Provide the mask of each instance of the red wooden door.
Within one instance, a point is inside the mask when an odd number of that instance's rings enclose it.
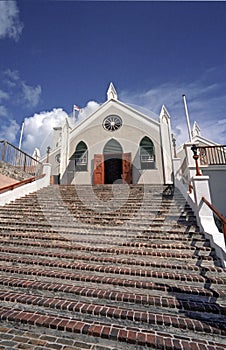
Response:
[[[123,175],[122,173],[123,180],[127,182],[128,184],[132,184],[132,157],[131,153],[123,153],[122,156],[122,167]]]
[[[94,172],[93,181],[94,185],[103,184],[104,184],[104,155],[102,154],[95,154],[94,157]]]

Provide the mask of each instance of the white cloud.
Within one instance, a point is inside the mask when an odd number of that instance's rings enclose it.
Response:
[[[9,94],[6,92],[2,90],[0,90],[0,103],[2,100],[6,100],[9,99]]]
[[[40,96],[42,91],[42,89],[40,85],[38,85],[35,87],[27,85],[25,82],[22,82],[22,90],[23,98],[28,107],[36,107],[38,104],[40,100]]]
[[[67,116],[69,123],[72,128],[81,121],[86,118],[96,110],[99,106],[98,102],[93,101],[89,101],[85,107],[78,113],[78,118],[79,119],[75,120],[72,114],[68,116],[69,115],[61,108],[56,108],[51,111],[44,111],[38,114],[37,113],[30,117],[26,118],[25,117],[24,135],[24,139],[22,145],[22,149],[31,155],[36,147],[40,149],[42,155],[44,155],[48,146],[52,148],[53,144],[53,128],[62,126],[64,123]]]
[[[215,141],[220,144],[226,144],[226,136],[225,138],[226,132],[226,118],[223,119],[215,120],[210,120],[205,123],[205,125],[203,122],[203,126],[201,130],[201,134],[210,140],[213,140],[213,136]]]
[[[19,12],[16,1],[11,0],[9,1],[0,1],[0,38],[3,38],[8,37],[13,39],[16,41],[18,41],[23,29],[23,25],[20,20],[19,17]]]
[[[6,88],[7,92],[0,90],[0,100],[1,102],[1,97],[5,99],[11,97],[11,103],[19,105],[24,105],[22,106],[30,109],[35,107],[39,104],[41,97],[42,91],[42,87],[39,85],[34,86],[28,85],[26,81],[21,78],[19,72],[15,70],[8,69],[3,72],[3,83]]]
[[[24,139],[22,145],[23,150],[31,155],[36,147],[41,149],[42,153],[46,151],[47,146],[52,146],[53,138],[53,127],[62,126],[68,114],[60,108],[56,108],[51,111],[45,111],[38,114],[35,114],[31,117],[25,118],[24,133]]]
[[[128,103],[135,103],[154,112],[159,114],[163,104],[166,106],[171,116],[171,121],[172,129],[177,141],[177,146],[189,139],[188,134],[186,121],[183,102],[182,98],[182,94],[186,94],[190,120],[192,128],[194,121],[197,121],[201,129],[201,135],[210,139],[218,143],[222,143],[226,144],[225,129],[226,128],[224,116],[225,116],[225,104],[226,96],[225,89],[222,85],[213,83],[209,84],[204,81],[200,80],[188,84],[180,82],[181,83],[165,83],[156,88],[152,88],[141,93],[132,93],[128,91],[123,91],[120,95],[121,99]]]
[[[8,69],[4,71],[4,75],[9,79],[13,81],[16,81],[20,79],[19,74],[19,72],[15,70]]]
[[[7,109],[4,105],[0,105],[0,117],[6,117],[7,115]]]
[[[2,125],[0,131],[0,139],[4,139],[10,142],[10,143],[14,143],[16,140],[16,136],[18,132],[20,127],[19,127],[18,123],[14,120],[8,120],[6,124]]]
[[[78,121],[80,121],[86,118],[94,112],[99,108],[100,104],[99,104],[95,101],[89,101],[85,107],[81,109],[81,111],[79,113],[78,117]]]

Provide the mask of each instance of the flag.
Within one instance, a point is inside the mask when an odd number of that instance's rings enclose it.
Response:
[[[80,108],[76,105],[74,103],[73,108],[73,110],[80,111]]]

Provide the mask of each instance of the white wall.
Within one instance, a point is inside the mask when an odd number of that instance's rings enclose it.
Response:
[[[50,182],[51,166],[50,164],[44,164],[43,167],[43,174],[45,174],[46,175],[42,178],[27,184],[23,185],[19,187],[0,194],[0,206],[2,206],[8,203],[31,193],[35,192],[44,187],[45,187],[49,186]]]
[[[222,215],[226,218],[226,166],[208,166],[208,168],[201,168],[203,175],[208,175],[209,177],[209,182],[210,190],[212,201],[212,203]]]
[[[77,144],[81,141],[85,142],[88,148],[88,171],[76,172],[73,180],[71,180],[71,175],[73,171],[74,167],[73,161],[69,164],[68,169],[69,172],[67,176],[69,183],[88,184],[92,184],[92,179],[94,167],[94,154],[103,154],[103,150],[106,143],[112,138],[116,139],[121,145],[123,149],[123,153],[132,153],[132,159],[134,167],[133,172],[133,183],[147,183],[160,184],[164,183],[162,164],[162,154],[160,132],[160,127],[159,123],[150,119],[142,117],[134,112],[122,107],[116,103],[110,103],[103,108],[98,115],[97,113],[92,117],[70,133],[69,157],[73,154],[76,148]],[[148,136],[153,141],[155,149],[156,159],[155,169],[141,170],[139,154],[139,146],[140,142],[144,136]],[[113,132],[106,131],[102,125],[104,118],[111,114],[117,114],[122,118],[123,124],[121,128]]]

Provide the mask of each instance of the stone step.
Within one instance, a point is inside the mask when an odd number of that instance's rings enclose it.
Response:
[[[55,185],[38,191],[0,209],[0,314],[1,326],[7,330],[7,335],[12,334],[11,349],[18,345],[16,331],[37,333],[37,348],[66,350],[67,345],[70,349],[115,350],[167,349],[224,350],[226,331],[226,274],[209,242],[199,230],[194,214],[179,192],[165,186],[140,186],[122,187],[119,200],[112,186],[59,186]],[[130,189],[126,196],[122,193],[125,188]],[[76,349],[75,336],[79,344]],[[51,346],[46,339],[52,339]],[[0,350],[1,346],[1,327],[0,328]],[[64,347],[62,343],[63,338],[66,342]]]

